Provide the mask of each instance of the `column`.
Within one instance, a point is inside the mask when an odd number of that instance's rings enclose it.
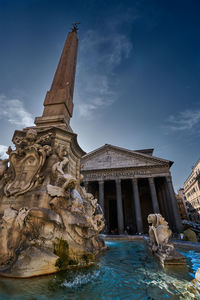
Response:
[[[174,220],[173,221],[174,225],[175,223],[175,228],[177,232],[181,232],[182,228],[182,225],[180,216],[178,208],[177,199],[176,201],[174,190],[173,188],[171,176],[165,176],[169,193],[170,202],[172,210]]]
[[[104,181],[100,181],[98,182],[99,184],[99,204],[101,207],[104,214]]]
[[[163,184],[161,185],[160,185],[158,190],[160,197],[159,195],[160,201],[160,208],[162,213],[161,213],[165,219],[166,219],[170,226],[171,224],[169,220],[170,219],[169,216],[169,211],[167,205],[166,194],[164,184]]]
[[[88,181],[84,181],[84,186],[87,193],[88,191]]]
[[[160,213],[158,201],[157,196],[155,185],[154,179],[155,178],[152,177],[148,178],[150,189],[152,202],[153,210],[154,213]]]
[[[118,179],[115,181],[116,185],[116,190],[117,206],[117,210],[118,226],[118,230],[119,234],[123,234],[124,232],[124,224],[123,207],[122,201],[121,184],[121,179]]]
[[[133,192],[134,199],[135,211],[136,217],[137,231],[138,233],[142,233],[143,231],[143,225],[141,211],[140,200],[139,196],[138,183],[137,178],[133,178],[132,180]]]

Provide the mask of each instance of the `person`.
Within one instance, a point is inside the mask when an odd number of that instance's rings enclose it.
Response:
[[[194,242],[198,242],[196,234],[190,227],[189,225],[185,224],[184,227],[184,233],[183,240],[186,241]]]

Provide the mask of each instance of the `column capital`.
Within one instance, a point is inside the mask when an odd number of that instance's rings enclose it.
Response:
[[[148,177],[148,180],[150,184],[154,184],[154,177]]]
[[[116,178],[118,179],[115,179],[116,184],[120,184],[121,183],[121,179],[120,178]]]
[[[167,175],[169,176],[165,176],[165,177],[167,181],[168,182],[172,182],[172,178],[171,175]]]
[[[138,178],[134,177],[133,179],[132,177],[132,182],[136,184],[138,183]]]
[[[104,180],[100,180],[98,181],[99,185],[103,185],[104,184]]]

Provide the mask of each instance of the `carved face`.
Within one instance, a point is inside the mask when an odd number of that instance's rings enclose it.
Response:
[[[155,215],[154,214],[150,214],[150,216],[149,214],[147,220],[149,224],[154,224],[156,220],[155,217]]]
[[[80,181],[82,184],[84,177],[81,173],[80,175]]]
[[[26,138],[31,141],[35,141],[37,136],[37,131],[33,129],[29,129],[26,134]]]

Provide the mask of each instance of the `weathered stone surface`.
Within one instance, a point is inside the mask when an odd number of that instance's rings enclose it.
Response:
[[[80,184],[83,179],[80,173],[80,150],[75,148],[71,134],[64,133],[56,128],[42,131],[35,127],[15,134],[13,140],[16,146],[16,150],[8,149],[10,165],[8,168],[8,161],[2,161],[0,185],[0,210],[3,215],[0,221],[0,274],[13,277],[30,277],[50,273],[73,266],[84,266],[93,263],[95,255],[105,247],[103,242],[98,237],[98,233],[104,228],[103,215],[99,213],[97,201],[92,195],[87,193]],[[55,250],[62,245],[66,245],[62,251]],[[65,137],[64,142],[61,136]]]
[[[24,278],[42,275],[53,273],[57,272],[58,268],[57,266],[56,268],[56,263],[59,258],[59,257],[47,249],[39,248],[32,246],[27,249],[22,251],[19,255],[17,260],[13,265],[11,268],[0,274],[1,275],[8,277],[17,277]]]
[[[148,217],[148,223],[152,225],[150,226],[149,227],[149,232],[150,242],[149,247],[152,253],[159,259],[163,266],[164,265],[181,265],[187,263],[185,262],[185,258],[183,255],[176,251],[173,245],[169,243],[169,238],[171,237],[172,233],[172,232],[169,228],[168,224],[163,217],[159,214],[150,214]]]
[[[198,269],[195,274],[195,278],[198,282],[199,281],[200,284],[200,269]]]

